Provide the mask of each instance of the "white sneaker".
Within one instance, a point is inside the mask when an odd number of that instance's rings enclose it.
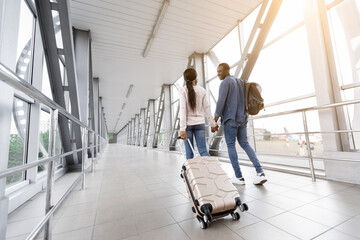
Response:
[[[245,181],[244,178],[240,178],[234,177],[230,179],[233,184],[240,185],[245,185]]]
[[[264,173],[258,173],[255,177],[253,184],[256,185],[260,185],[264,184],[267,180]]]

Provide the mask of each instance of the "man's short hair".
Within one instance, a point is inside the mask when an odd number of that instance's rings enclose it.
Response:
[[[230,70],[230,66],[226,63],[221,63],[220,62],[219,67],[221,66],[225,69],[223,70]]]

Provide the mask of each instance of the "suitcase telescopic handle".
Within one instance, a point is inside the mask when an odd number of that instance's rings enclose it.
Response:
[[[195,157],[196,154],[194,149],[189,139],[188,138],[186,139],[188,143],[189,144],[192,151]],[[180,150],[182,154],[184,154],[181,147],[180,145]],[[180,136],[176,138],[180,140],[181,139],[182,140]]]

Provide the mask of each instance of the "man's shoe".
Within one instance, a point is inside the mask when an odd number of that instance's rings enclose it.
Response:
[[[243,177],[242,178],[238,178],[234,177],[230,179],[233,184],[240,185],[245,185],[245,181]]]
[[[253,184],[256,185],[260,185],[264,184],[267,180],[264,173],[260,173],[258,174],[257,174],[254,180]]]

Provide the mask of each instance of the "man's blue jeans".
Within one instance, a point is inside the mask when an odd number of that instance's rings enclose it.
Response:
[[[187,126],[186,130],[186,134],[192,145],[193,146],[194,146],[193,142],[193,138],[195,135],[195,138],[198,150],[201,156],[210,156],[207,150],[206,145],[205,132],[206,134],[205,128],[205,124],[201,124],[197,125]],[[188,141],[183,141],[185,142],[186,156],[187,159],[191,159],[195,156],[194,155],[189,145]]]
[[[247,123],[243,124],[238,127],[234,127],[234,125],[228,122],[224,124],[224,130],[225,138],[228,150],[228,154],[234,171],[237,178],[243,178],[242,174],[238,160],[238,157],[235,145],[237,139],[240,145],[244,150],[253,164],[255,168],[257,173],[263,172],[263,170],[256,155],[254,151],[248,142],[247,137],[247,126],[246,128]]]

